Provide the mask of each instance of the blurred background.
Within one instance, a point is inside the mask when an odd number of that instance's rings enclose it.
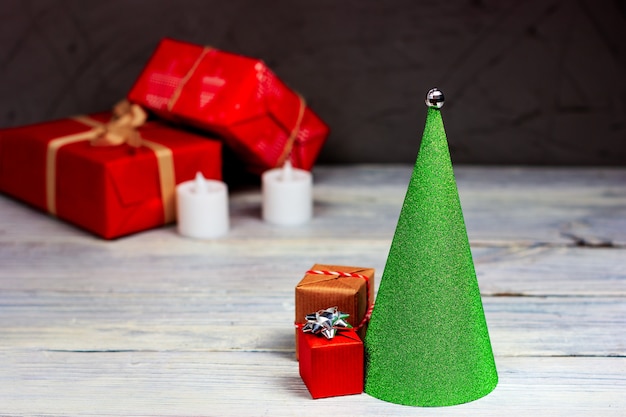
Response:
[[[444,119],[454,163],[481,164],[566,165],[626,165],[626,0],[546,0],[512,1],[451,0],[432,2],[409,0],[197,0],[81,0],[2,0],[0,7],[0,127],[9,127],[107,109],[127,93],[160,39],[167,36],[263,59],[286,83],[306,97],[311,106],[333,130],[317,162],[324,163],[415,162],[426,112],[423,101],[426,91],[435,85],[445,93]]]

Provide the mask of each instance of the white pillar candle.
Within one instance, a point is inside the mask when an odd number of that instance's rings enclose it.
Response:
[[[202,239],[212,239],[226,234],[229,228],[228,199],[228,192],[226,184],[220,181],[205,179],[199,171],[194,180],[183,182],[176,187],[176,193],[178,224],[178,232],[184,236]]]
[[[288,160],[282,168],[272,169],[262,174],[262,215],[264,220],[270,223],[281,225],[298,225],[308,222],[312,216],[313,201],[312,184],[312,174],[304,170],[293,168]]]

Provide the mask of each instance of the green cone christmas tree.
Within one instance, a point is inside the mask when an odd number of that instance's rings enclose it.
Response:
[[[475,400],[491,392],[496,386],[498,379],[480,294],[455,180],[440,109],[443,104],[443,94],[434,88],[427,95],[428,112],[422,141],[390,250],[365,340],[366,362],[365,392],[375,397],[394,403],[417,406],[442,406],[459,404]]]

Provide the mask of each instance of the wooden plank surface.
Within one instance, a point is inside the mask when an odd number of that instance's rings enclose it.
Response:
[[[293,289],[305,270],[316,262],[376,267],[380,279],[411,169],[407,166],[358,166],[350,167],[321,167],[315,170],[315,217],[309,225],[292,228],[273,227],[260,221],[260,194],[253,186],[231,192],[232,231],[224,238],[210,242],[181,238],[171,226],[106,242],[0,195],[0,415],[321,415],[506,415],[621,416],[626,415],[626,273],[626,170],[497,168],[458,167],[457,178],[500,378],[496,392],[472,403],[454,407],[428,409],[398,406],[365,395],[312,401],[298,375],[298,366],[293,356]]]
[[[395,405],[365,395],[312,400],[299,377],[297,366],[291,354],[271,352],[212,352],[160,351],[85,352],[41,352],[13,355],[7,360],[5,352],[0,352],[2,362],[11,361],[12,368],[0,374],[3,396],[12,400],[2,402],[4,414],[25,415],[24,410],[33,410],[28,414],[49,415],[162,415],[181,416],[198,415],[221,416],[314,416],[327,415],[350,416],[485,416],[584,416],[623,417],[626,406],[624,391],[624,375],[626,371],[626,358],[564,357],[496,357],[500,381],[494,392],[477,401],[459,406],[439,408],[418,408]]]

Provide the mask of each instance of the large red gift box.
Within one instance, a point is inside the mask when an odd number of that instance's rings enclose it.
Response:
[[[353,329],[342,330],[336,334],[334,338],[330,339],[310,333],[305,333],[301,331],[302,326],[298,326],[300,351],[299,366],[300,374],[313,399],[336,396],[355,394],[360,394],[363,390],[364,368],[363,343],[359,337]]]
[[[220,135],[228,146],[244,161],[250,171],[257,173],[282,165],[289,157],[294,167],[310,170],[329,133],[328,127],[306,104],[303,98],[289,88],[260,60],[171,39],[163,39],[160,43],[128,95],[129,100],[146,108],[162,118],[194,126]]]
[[[193,178],[199,170],[206,178],[221,179],[221,145],[219,141],[207,139],[201,136],[174,129],[158,122],[149,122],[138,128],[141,146],[133,147],[126,143],[114,146],[93,146],[94,132],[111,118],[109,112],[8,129],[0,131],[0,191],[15,197],[107,239],[113,238],[162,225],[175,220],[175,185]]]

